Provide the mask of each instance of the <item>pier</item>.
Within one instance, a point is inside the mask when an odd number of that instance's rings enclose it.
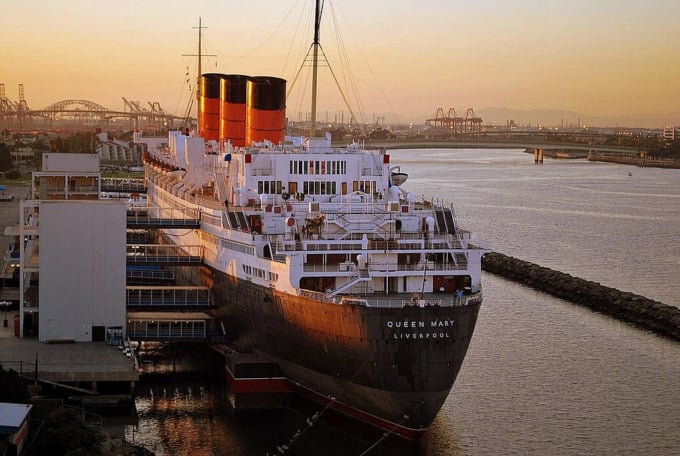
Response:
[[[0,365],[6,369],[13,369],[23,377],[49,388],[57,388],[86,397],[89,402],[94,403],[100,401],[131,402],[134,385],[139,379],[139,374],[134,357],[129,357],[121,350],[115,346],[107,345],[103,342],[83,343],[72,343],[66,340],[54,341],[50,343],[43,343],[34,338],[15,338],[14,327],[0,327],[0,343],[3,348],[0,357]],[[114,396],[107,394],[113,391],[120,393]],[[16,312],[12,312],[10,316],[15,317]]]
[[[545,267],[496,252],[485,254],[481,261],[483,270],[530,287],[537,290],[627,322],[680,342],[680,309],[633,293],[622,291]]]

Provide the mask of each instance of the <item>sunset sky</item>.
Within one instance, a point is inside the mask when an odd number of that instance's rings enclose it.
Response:
[[[320,42],[356,114],[371,122],[379,115],[420,124],[440,107],[464,113],[469,106],[476,110],[494,107],[522,110],[542,109],[565,110],[601,117],[651,117],[669,125],[680,125],[678,98],[680,79],[680,53],[678,47],[680,4],[677,0],[391,0],[326,0]],[[4,83],[7,98],[18,101],[18,83],[23,83],[29,107],[36,110],[65,99],[89,100],[115,110],[123,110],[122,97],[146,104],[157,100],[166,111],[183,114],[188,101],[187,67],[191,86],[195,87],[196,58],[184,55],[197,53],[197,26],[200,17],[205,27],[202,52],[218,56],[203,59],[203,71],[284,77],[291,84],[312,41],[313,1],[277,0],[228,0],[162,1],[18,0],[3,3],[0,33],[0,83]],[[319,119],[331,118],[345,108],[326,68],[322,68]],[[288,116],[295,119],[309,110],[308,84],[308,71],[303,71],[287,101]],[[339,55],[338,36],[344,53]]]

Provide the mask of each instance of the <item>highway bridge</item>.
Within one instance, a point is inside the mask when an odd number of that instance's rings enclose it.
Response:
[[[372,148],[383,148],[387,150],[409,149],[444,148],[495,149],[524,149],[529,152],[539,149],[543,150],[566,151],[580,151],[588,153],[604,153],[621,156],[639,156],[646,153],[646,149],[635,147],[618,146],[614,145],[543,141],[537,138],[486,138],[474,139],[467,138],[463,139],[403,139],[381,140],[365,140],[365,146]]]

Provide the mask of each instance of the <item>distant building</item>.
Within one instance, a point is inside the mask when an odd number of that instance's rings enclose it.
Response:
[[[15,166],[18,167],[21,165],[24,165],[28,163],[33,159],[35,155],[35,151],[30,147],[16,147],[11,153],[12,160]]]
[[[680,139],[680,127],[665,127],[663,130],[663,140],[667,142],[671,142],[677,140],[675,139]]]

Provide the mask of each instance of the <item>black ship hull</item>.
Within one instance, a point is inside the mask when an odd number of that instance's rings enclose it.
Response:
[[[322,302],[278,292],[243,280],[238,281],[216,270],[205,268],[205,279],[213,285],[217,303],[216,316],[224,325],[229,344],[240,352],[255,352],[277,363],[297,391],[306,396],[365,422],[411,439],[419,438],[433,421],[447,397],[460,369],[472,336],[481,302],[464,306],[446,307],[435,306],[373,307]]]

